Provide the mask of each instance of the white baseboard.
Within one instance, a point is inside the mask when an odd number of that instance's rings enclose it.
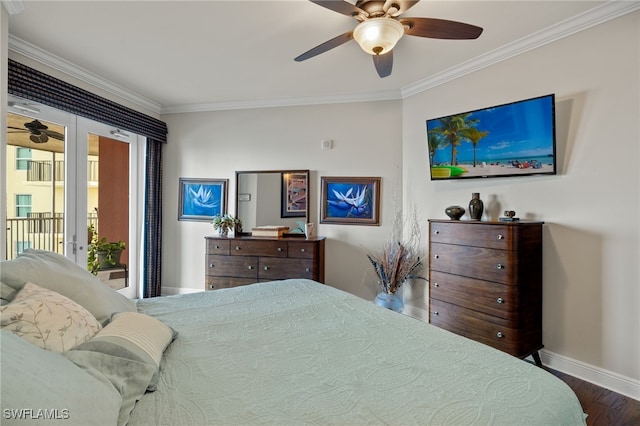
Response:
[[[542,349],[540,354],[543,365],[553,369],[618,393],[640,401],[640,381],[597,367]]]

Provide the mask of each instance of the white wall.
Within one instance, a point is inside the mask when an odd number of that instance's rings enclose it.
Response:
[[[445,219],[444,208],[452,204],[467,205],[472,192],[479,192],[485,203],[493,202],[497,214],[506,208],[516,210],[520,217],[546,221],[544,239],[543,342],[548,353],[559,365],[564,362],[580,376],[588,375],[591,367],[599,370],[593,380],[616,382],[621,391],[640,399],[640,272],[640,229],[638,225],[640,214],[640,126],[640,13],[634,13],[545,46],[406,99],[403,104],[403,122],[404,200],[416,200],[429,217]],[[448,182],[429,182],[425,119],[531,97],[548,93],[556,93],[559,175],[552,177],[507,178]]]
[[[317,224],[318,235],[327,237],[325,283],[372,300],[376,293],[376,282],[366,255],[368,249],[377,249],[390,234],[395,211],[401,207],[401,148],[402,122],[400,101],[377,102],[180,114],[164,115],[170,131],[164,158],[164,210],[163,224],[164,240],[162,286],[165,294],[204,288],[205,258],[204,236],[214,234],[210,223],[178,221],[178,181],[179,177],[198,178],[229,178],[229,212],[235,214],[235,172],[243,170],[309,169],[311,173],[310,221]],[[382,178],[381,215],[382,226],[319,225],[320,176],[369,176]],[[321,150],[321,142],[325,139],[333,139],[333,150]]]

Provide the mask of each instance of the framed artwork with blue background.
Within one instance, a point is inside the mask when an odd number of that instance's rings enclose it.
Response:
[[[213,179],[179,178],[179,207],[178,220],[201,221],[211,221],[214,216],[221,215],[227,213],[227,195],[228,179]]]
[[[321,223],[364,225],[379,225],[380,197],[380,177],[321,177]]]

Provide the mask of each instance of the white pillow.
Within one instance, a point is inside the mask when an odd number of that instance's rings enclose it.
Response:
[[[137,312],[137,308],[135,303],[113,289],[89,272],[62,255],[56,253],[43,250],[28,249],[15,259],[0,262],[0,281],[18,291],[27,281],[61,294],[71,299],[92,313],[103,326],[107,324],[112,315],[117,312]]]
[[[28,281],[17,294],[11,303],[0,307],[0,327],[44,349],[55,352],[65,352],[79,345],[92,338],[101,329],[101,325],[91,313],[77,303],[66,297],[51,290],[45,289]]]

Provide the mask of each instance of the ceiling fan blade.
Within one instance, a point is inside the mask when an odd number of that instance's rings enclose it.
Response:
[[[64,135],[58,132],[49,130],[44,131],[49,137],[62,141],[64,141]]]
[[[352,31],[350,31],[340,35],[321,44],[300,55],[293,60],[300,62],[318,55],[341,45],[349,41],[353,38]]]
[[[354,17],[361,14],[368,17],[368,13],[352,4],[347,2],[343,0],[308,0],[313,3],[328,9],[347,16]]]
[[[441,39],[475,39],[479,37],[484,30],[480,27],[460,22],[431,18],[404,18],[398,20],[404,25],[410,27],[405,30],[405,34],[422,37]]]
[[[382,55],[373,55],[373,60],[376,70],[381,78],[387,77],[391,74],[393,65],[393,49],[387,53]]]
[[[387,13],[389,13],[391,7],[395,7],[396,11],[392,11],[391,15],[396,17],[404,13],[420,1],[421,0],[386,0],[385,5],[384,3],[383,10]]]

